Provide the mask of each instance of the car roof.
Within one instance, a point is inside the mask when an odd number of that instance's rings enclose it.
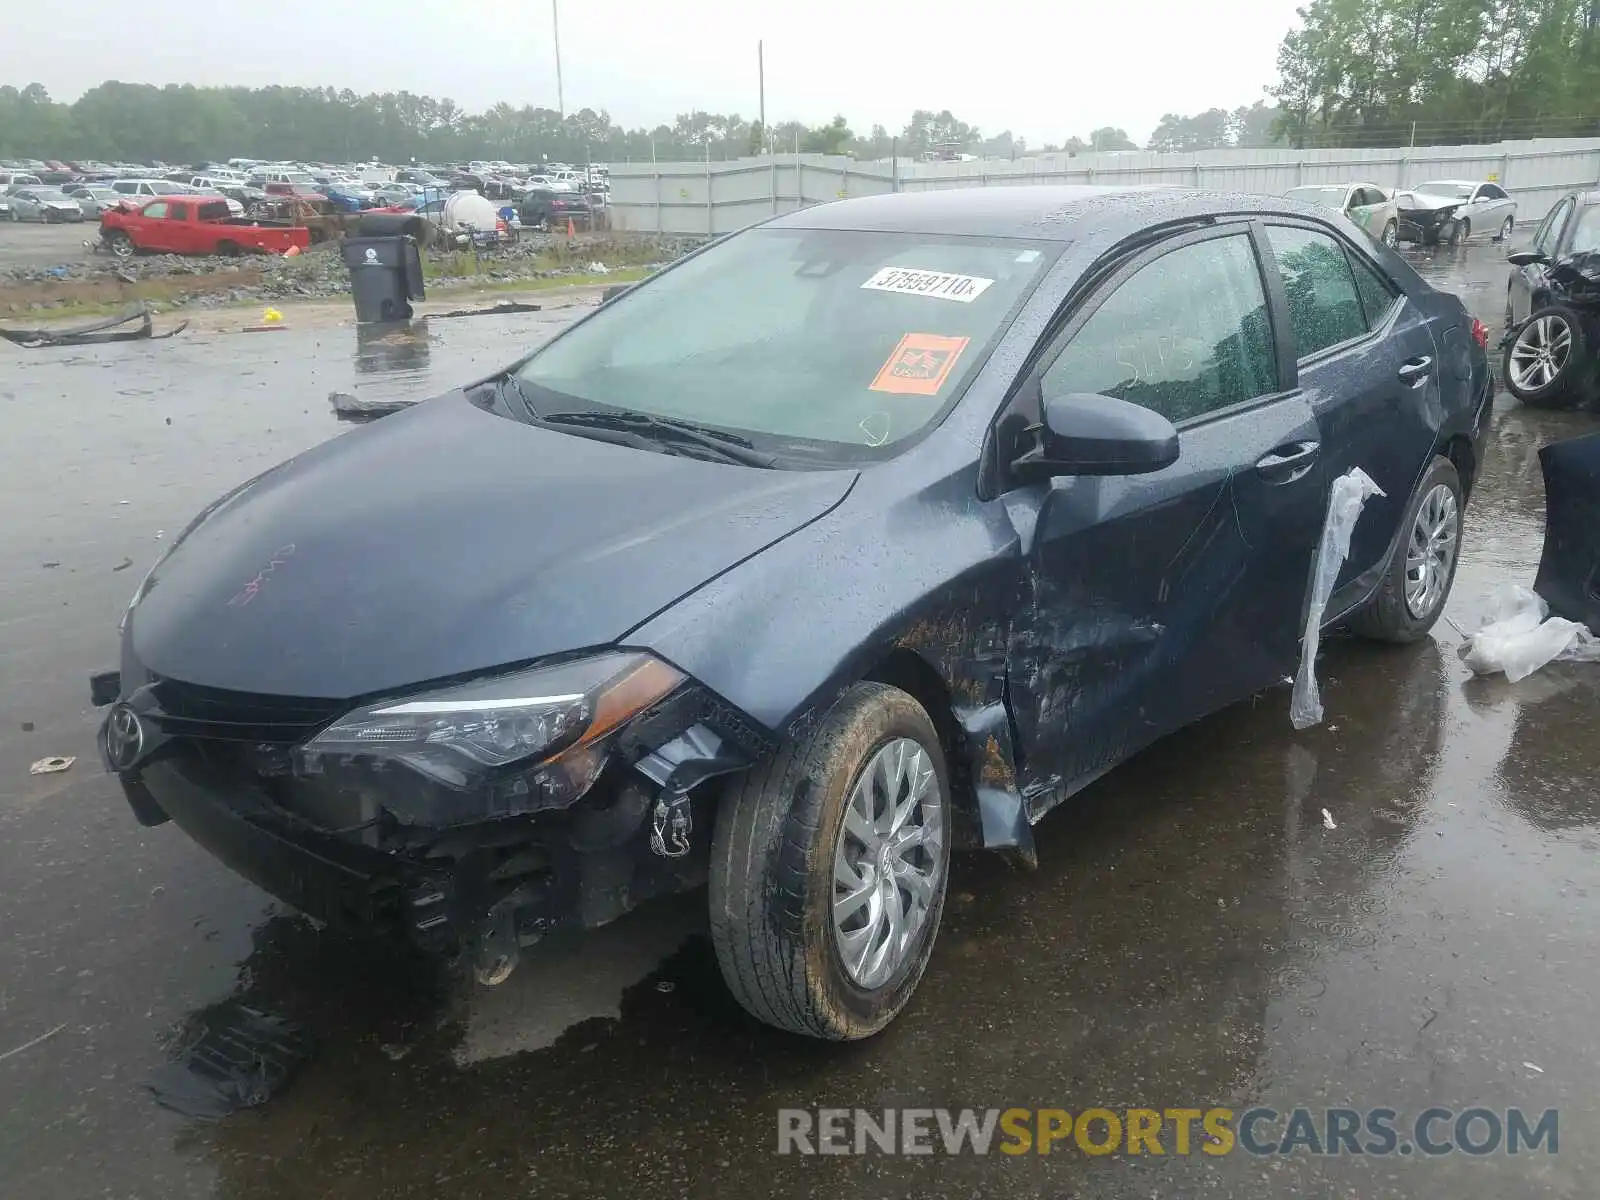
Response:
[[[776,218],[767,224],[777,228],[925,233],[939,235],[1012,237],[1063,242],[1074,240],[1090,228],[1101,235],[1128,236],[1169,222],[1242,213],[1263,213],[1326,219],[1326,212],[1314,205],[1281,196],[1203,191],[1168,186],[1027,185],[941,189],[848,199],[804,209]]]

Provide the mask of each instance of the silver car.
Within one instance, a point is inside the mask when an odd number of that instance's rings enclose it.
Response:
[[[125,198],[107,185],[76,185],[65,189],[66,194],[75,199],[86,219],[98,219],[107,207],[111,207]]]
[[[70,222],[82,222],[84,214],[77,201],[57,188],[27,186],[11,188],[8,197],[11,209],[10,216],[11,221]]]
[[[1487,233],[1498,242],[1510,237],[1516,221],[1516,202],[1498,183],[1491,181],[1456,180],[1429,180],[1396,193],[1396,198],[1401,214],[1402,237],[1427,244],[1455,244],[1477,234]]]

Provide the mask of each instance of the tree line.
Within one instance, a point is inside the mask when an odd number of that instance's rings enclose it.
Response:
[[[54,101],[41,85],[0,86],[0,157],[189,163],[242,154],[265,159],[450,163],[475,158],[579,163],[734,158],[766,152],[848,154],[863,159],[965,154],[1011,159],[1026,153],[1134,150],[1140,146],[1124,129],[1108,127],[1035,148],[1008,130],[990,136],[946,111],[919,110],[897,131],[878,124],[858,133],[842,115],[820,126],[785,120],[768,128],[737,114],[687,113],[652,128],[623,128],[603,109],[568,112],[502,103],[482,112],[467,112],[453,101],[401,92],[362,95],[332,88],[164,86],[107,81],[69,104]],[[1600,0],[1310,0],[1281,44],[1271,102],[1163,118],[1144,148],[1172,152],[1224,147],[1430,144],[1600,133]]]

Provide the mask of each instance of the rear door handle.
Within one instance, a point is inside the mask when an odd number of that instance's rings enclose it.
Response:
[[[1310,468],[1320,451],[1320,443],[1315,441],[1301,441],[1277,447],[1256,462],[1256,470],[1271,483],[1288,483],[1303,477]]]
[[[1433,361],[1432,356],[1422,356],[1407,361],[1398,369],[1398,377],[1412,387],[1420,386],[1424,382],[1432,367]]]

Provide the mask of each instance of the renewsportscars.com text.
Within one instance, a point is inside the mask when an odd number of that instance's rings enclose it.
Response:
[[[1408,1118],[1391,1108],[1298,1108],[1283,1112],[1264,1107],[1237,1112],[1224,1108],[1092,1108],[1076,1112],[1055,1108],[964,1109],[914,1108],[872,1110],[832,1108],[778,1110],[778,1154],[1016,1155],[1062,1153],[1146,1155],[1360,1155],[1475,1156],[1559,1152],[1559,1113],[1555,1108],[1540,1111],[1430,1108]]]

